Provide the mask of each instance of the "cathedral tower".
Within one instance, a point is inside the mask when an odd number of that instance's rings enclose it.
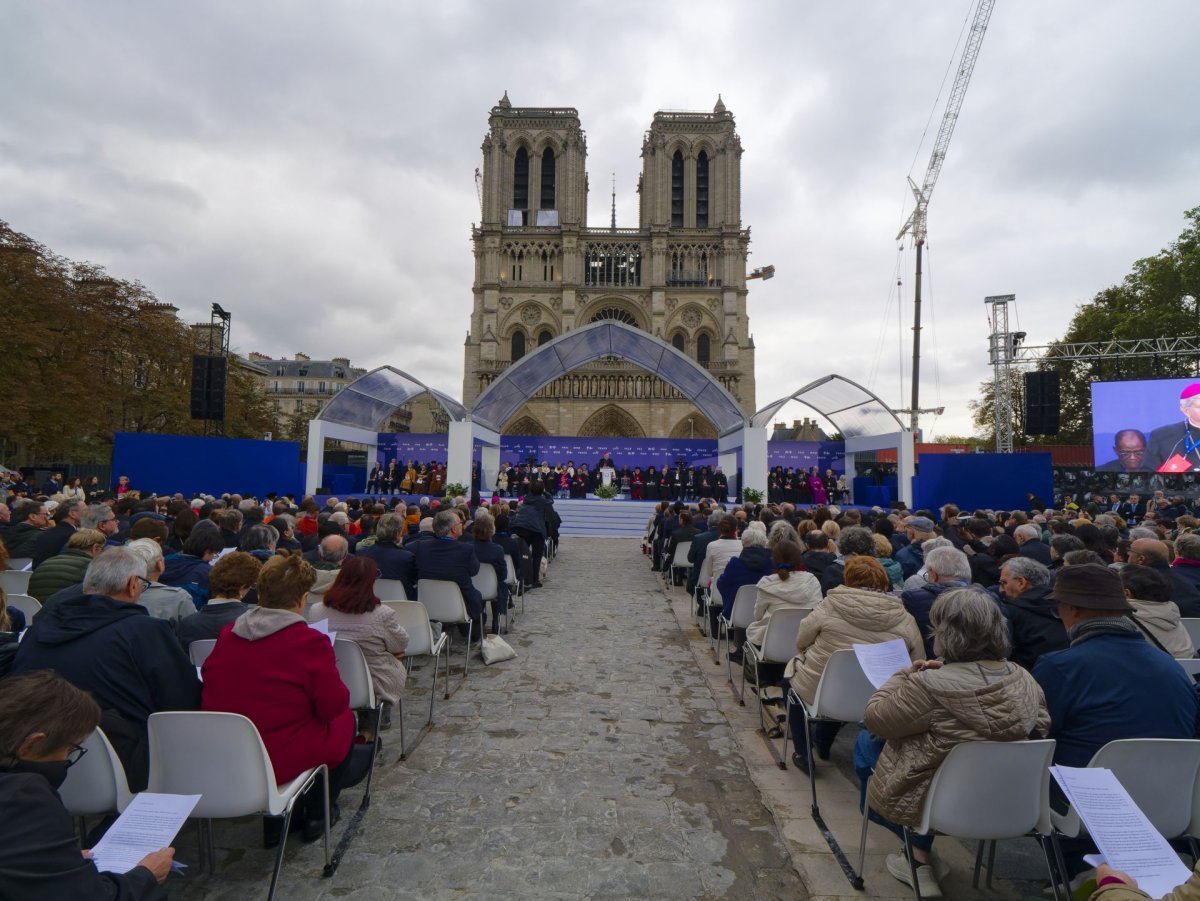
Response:
[[[482,221],[473,231],[475,263],[474,304],[466,346],[463,397],[468,406],[509,364],[568,330],[605,318],[615,318],[663,338],[707,368],[751,414],[755,409],[753,350],[746,312],[746,263],[750,232],[740,224],[740,144],[732,115],[719,99],[712,113],[657,112],[643,142],[639,228],[587,227],[586,140],[575,108],[513,108],[506,94],[492,110],[483,146]],[[618,360],[597,360],[543,387],[504,428],[504,433],[626,437],[712,437],[716,429],[676,390],[638,367]]]

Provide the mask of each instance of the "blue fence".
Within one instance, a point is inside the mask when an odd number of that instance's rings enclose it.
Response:
[[[202,492],[218,495],[225,493],[253,494],[260,497],[270,492],[302,494],[304,486],[303,466],[300,460],[300,445],[294,442],[133,433],[116,433],[113,452],[113,472],[117,475],[128,475],[132,486],[145,492],[168,494],[179,492],[187,496]]]

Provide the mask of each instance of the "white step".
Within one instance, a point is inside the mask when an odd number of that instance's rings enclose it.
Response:
[[[557,499],[553,506],[563,520],[559,533],[564,536],[640,538],[644,536],[648,520],[657,504],[653,501],[609,500],[592,499],[584,500]]]

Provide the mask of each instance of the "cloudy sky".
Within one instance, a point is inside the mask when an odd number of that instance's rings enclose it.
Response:
[[[117,277],[140,280],[192,320],[204,319],[213,300],[234,313],[234,347],[279,355],[350,356],[357,366],[395,365],[460,396],[463,340],[471,307],[471,225],[480,216],[473,177],[490,108],[506,89],[515,106],[576,106],[588,136],[591,224],[608,224],[610,173],[616,173],[618,225],[635,226],[640,137],[657,109],[709,109],[721,93],[743,140],[743,223],[752,228],[752,265],[775,264],[778,275],[749,294],[760,405],[832,370],[869,384],[888,401],[907,406],[913,253],[899,254],[894,236],[911,206],[906,174],[921,182],[942,109],[930,115],[972,2],[542,2],[212,2],[9,0],[0,9],[0,218],[65,255],[102,264]],[[922,406],[946,405],[945,416],[923,420],[927,435],[969,432],[967,404],[988,372],[984,295],[1015,292],[1019,325],[1036,345],[1060,337],[1076,307],[1178,236],[1184,210],[1200,203],[1200,89],[1195,59],[1200,5],[1192,0],[998,0],[929,216],[932,296],[924,339]]]

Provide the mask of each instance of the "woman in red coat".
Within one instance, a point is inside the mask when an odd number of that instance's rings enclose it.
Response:
[[[303,615],[308,594],[316,579],[315,570],[299,556],[275,556],[263,566],[257,582],[258,604],[224,629],[202,669],[203,685],[202,710],[243,714],[255,724],[267,749],[278,784],[286,783],[310,768],[326,763],[330,770],[330,803],[341,789],[361,782],[369,767],[372,745],[354,745],[356,726],[347,690],[338,673],[333,648],[327,636],[309,627]],[[315,840],[324,832],[320,786],[310,791],[300,812],[306,840]],[[272,838],[270,828],[265,828],[266,842]]]

